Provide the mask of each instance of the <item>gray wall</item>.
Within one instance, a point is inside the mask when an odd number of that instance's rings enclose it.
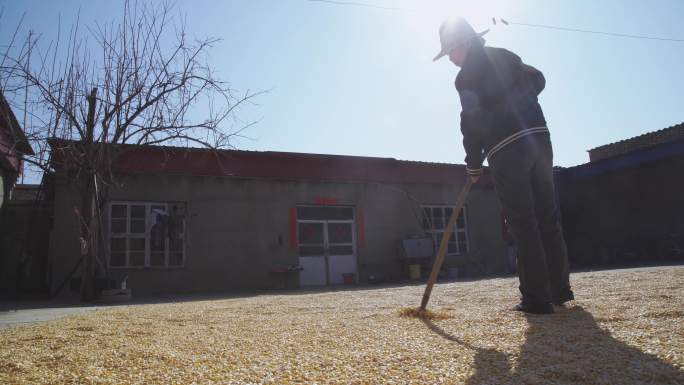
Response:
[[[70,272],[75,266],[80,256],[79,232],[78,221],[73,211],[73,207],[78,205],[78,191],[68,182],[64,176],[58,174],[55,178],[55,190],[53,220],[53,224],[50,234],[48,261],[48,273],[50,284],[50,293],[54,292],[65,280]],[[76,293],[69,292],[67,282],[66,288],[59,293],[63,296],[71,295],[76,297]],[[80,276],[80,269],[76,275]]]
[[[391,280],[404,279],[400,257],[399,243],[402,238],[422,234],[419,205],[454,205],[461,185],[391,184],[342,182],[161,175],[129,175],[121,178],[122,186],[110,192],[111,201],[185,202],[187,206],[185,267],[172,269],[132,269],[112,271],[129,274],[128,286],[136,293],[152,293],[267,288],[273,284],[269,269],[298,264],[298,250],[291,247],[289,240],[289,211],[298,205],[315,203],[320,197],[336,199],[336,204],[353,206],[362,211],[365,225],[365,244],[357,249],[360,282],[365,281],[369,274],[379,274]],[[467,202],[470,255],[446,258],[446,266],[464,266],[474,259],[487,269],[479,274],[496,274],[506,272],[505,246],[501,238],[500,209],[493,188],[482,187],[473,189]],[[51,240],[51,257],[55,284],[61,281],[78,260],[78,225],[72,210],[76,196],[64,179],[58,178],[55,205],[55,223]]]

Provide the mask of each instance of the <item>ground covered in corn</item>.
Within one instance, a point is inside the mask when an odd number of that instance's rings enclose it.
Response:
[[[684,266],[575,273],[571,277],[577,299],[552,315],[528,316],[507,310],[517,301],[517,279],[511,278],[437,284],[428,307],[448,316],[431,320],[399,316],[402,309],[419,305],[424,285],[369,287],[345,291],[277,293],[238,298],[113,307],[44,323],[0,330],[0,384],[25,383],[201,383],[296,383],[529,384],[684,384]]]

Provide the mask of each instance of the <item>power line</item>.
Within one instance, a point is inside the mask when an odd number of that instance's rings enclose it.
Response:
[[[675,42],[684,42],[684,39],[670,38],[654,36],[626,34],[611,32],[565,27],[551,25],[527,23],[515,22],[499,18],[499,19],[503,24],[535,28],[540,28],[564,31],[608,36],[625,38]],[[396,11],[408,11],[409,9],[394,7],[386,7],[366,2],[354,1],[330,0],[308,0],[306,1],[325,3],[336,5],[364,7]],[[496,26],[496,22],[493,17],[492,20]]]
[[[684,39],[679,39],[659,37],[651,36],[626,34],[602,31],[598,31],[581,29],[564,27],[554,26],[550,25],[536,24],[513,22],[502,19],[500,19],[503,24],[510,25],[516,25],[529,27],[550,29],[557,30],[586,33],[628,38],[639,39],[653,40],[677,42],[684,42]]]

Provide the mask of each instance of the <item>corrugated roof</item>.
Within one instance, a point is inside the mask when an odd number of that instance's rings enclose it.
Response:
[[[608,144],[597,147],[593,149],[589,150],[590,162],[592,162],[617,156],[641,149],[655,146],[661,144],[684,139],[684,122],[661,130],[648,133],[631,138]]]
[[[114,169],[119,172],[135,174],[167,174],[226,177],[304,179],[310,179],[336,181],[356,181],[394,183],[423,183],[460,184],[466,178],[465,165],[400,160],[389,158],[265,151],[264,152],[235,150],[214,150],[203,148],[191,148],[160,146],[138,146],[126,145],[125,151],[119,156],[114,165]],[[53,155],[53,161],[59,162],[59,158]],[[483,182],[487,182],[489,177],[485,176]],[[51,145],[56,148],[54,140]]]
[[[674,140],[659,144],[642,148],[611,157],[567,168],[563,168],[562,172],[564,176],[575,177],[580,177],[596,175],[616,170],[637,166],[641,164],[647,163],[684,155],[684,138],[679,140]]]

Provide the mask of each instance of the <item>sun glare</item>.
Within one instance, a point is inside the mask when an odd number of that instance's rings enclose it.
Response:
[[[486,29],[492,26],[492,18],[504,17],[504,16],[510,5],[510,1],[500,0],[428,0],[419,2],[415,1],[406,2],[407,6],[406,13],[407,22],[415,32],[427,39],[435,39],[439,25],[446,19],[458,17],[462,17],[469,21],[477,31]]]

